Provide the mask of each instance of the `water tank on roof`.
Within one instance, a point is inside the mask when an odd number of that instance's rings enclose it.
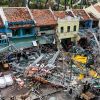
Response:
[[[6,82],[4,78],[5,77],[0,77],[0,88],[5,88],[6,86]]]

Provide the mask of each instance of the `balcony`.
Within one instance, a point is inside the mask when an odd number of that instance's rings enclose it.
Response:
[[[20,36],[22,35],[14,36],[13,35],[12,39],[22,38],[26,38],[30,37],[28,38],[35,36],[32,34],[28,35],[24,35]]]

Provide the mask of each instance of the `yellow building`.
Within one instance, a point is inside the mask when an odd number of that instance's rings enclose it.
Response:
[[[57,29],[57,33],[56,31],[59,40],[61,41],[59,42],[65,42],[66,44],[66,45],[70,42],[74,42],[78,39],[78,35],[77,34],[79,31],[79,20],[76,16],[75,18],[74,15],[72,11],[55,11],[54,14],[57,20],[58,24]]]

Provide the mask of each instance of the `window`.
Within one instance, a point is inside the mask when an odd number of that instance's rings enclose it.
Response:
[[[3,44],[4,43],[8,42],[5,40],[7,39],[3,40]]]
[[[14,36],[19,36],[20,34],[19,30],[12,30],[13,37]]]
[[[40,31],[52,30],[54,30],[54,27],[50,26],[42,26],[41,28],[40,26]]]
[[[28,35],[31,34],[31,29],[29,28],[30,29],[25,29],[25,31],[24,35]]]
[[[75,24],[73,31],[76,31],[76,26]]]
[[[64,31],[64,28],[62,26],[61,28],[61,33],[65,32]]]
[[[70,32],[70,26],[67,27],[67,32]]]

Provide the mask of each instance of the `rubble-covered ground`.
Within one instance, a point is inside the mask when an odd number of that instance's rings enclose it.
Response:
[[[11,100],[15,100],[14,98],[16,97],[16,100],[79,100],[83,100],[82,93],[86,94],[85,93],[89,92],[91,94],[92,92],[92,96],[95,96],[94,100],[100,95],[100,52],[99,47],[92,33],[90,36],[91,31],[86,30],[84,33],[86,34],[79,33],[81,39],[77,42],[77,44],[72,46],[68,52],[61,48],[57,50],[58,49],[53,48],[53,49],[48,46],[46,47],[43,46],[39,48],[31,47],[33,48],[22,50],[18,50],[13,46],[9,48],[9,47],[4,50],[1,50],[0,57],[4,58],[0,60],[5,61],[4,63],[9,64],[9,68],[6,72],[3,68],[1,71],[4,74],[8,74],[10,73],[14,81],[13,85],[0,89],[1,90],[0,97],[3,100],[10,100],[11,97],[13,98]],[[80,61],[80,59],[82,58],[86,58],[86,62],[84,61],[85,62]],[[90,71],[91,71],[95,74],[90,75]],[[78,57],[82,57],[76,60],[75,57]],[[99,99],[100,98],[96,99],[99,100]]]

